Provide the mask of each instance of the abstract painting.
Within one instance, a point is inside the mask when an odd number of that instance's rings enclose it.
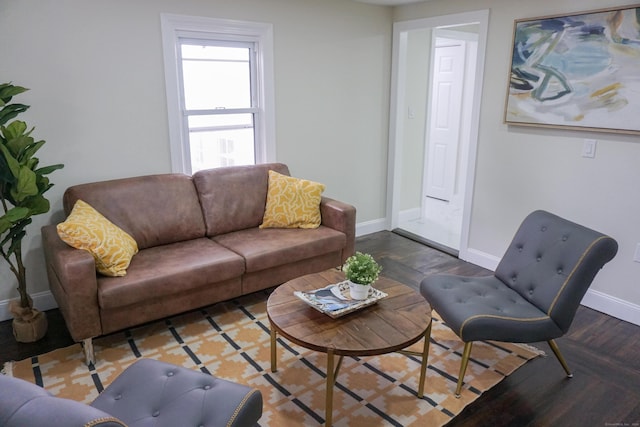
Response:
[[[627,133],[640,133],[640,4],[619,8],[599,10],[568,15],[516,20],[514,25],[513,48],[509,82],[504,119],[506,124],[552,127],[565,127],[573,129]]]

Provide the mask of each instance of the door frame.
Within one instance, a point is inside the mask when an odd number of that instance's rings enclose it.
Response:
[[[463,205],[463,214],[459,258],[464,260],[468,259],[468,248],[473,194],[474,188],[480,111],[489,16],[489,9],[469,12],[414,20],[394,22],[393,27],[392,69],[390,114],[389,141],[387,188],[387,213],[388,229],[397,228],[399,223],[400,209],[401,164],[403,151],[402,143],[404,134],[403,124],[405,100],[407,49],[408,32],[412,30],[421,30],[475,23],[479,24],[475,85],[471,117],[472,117],[468,157],[467,158],[467,171]]]

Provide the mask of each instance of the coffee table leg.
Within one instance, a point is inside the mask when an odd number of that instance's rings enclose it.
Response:
[[[275,373],[276,371],[277,373],[277,351],[276,342],[277,334],[275,328],[273,324],[271,324],[270,327],[270,334],[271,342],[270,346],[271,360],[271,371]]]
[[[426,370],[428,362],[428,358],[430,341],[431,329],[432,324],[431,322],[425,332],[424,341],[424,346],[422,356],[422,361],[421,366],[419,383],[418,392],[418,397],[422,398],[424,394],[424,386],[426,374]]]
[[[326,427],[330,427],[332,424],[332,414],[333,392],[334,385],[335,381],[334,360],[334,354],[332,349],[329,349],[327,353],[326,392],[325,423]]]

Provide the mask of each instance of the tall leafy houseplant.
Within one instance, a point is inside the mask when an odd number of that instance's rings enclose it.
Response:
[[[26,234],[26,227],[32,223],[32,216],[48,212],[50,208],[49,202],[43,195],[52,185],[46,175],[64,166],[60,164],[42,167],[39,166],[39,159],[35,157],[36,152],[45,144],[44,140],[36,141],[31,135],[34,128],[29,129],[24,121],[12,119],[29,108],[26,104],[10,103],[13,97],[26,91],[26,88],[6,83],[0,85],[0,195],[2,207],[0,222],[0,253],[7,262],[18,283],[19,301],[11,301],[10,309],[14,316],[14,334],[18,341],[34,341],[42,337],[46,331],[46,318],[44,322],[44,333],[41,326],[34,326],[34,322],[39,319],[44,319],[44,314],[33,309],[31,299],[27,293],[25,268],[22,256],[22,241]],[[20,335],[21,330],[26,333]]]

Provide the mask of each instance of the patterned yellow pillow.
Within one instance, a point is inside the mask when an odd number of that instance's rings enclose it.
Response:
[[[322,194],[325,188],[323,184],[284,175],[269,170],[268,192],[264,216],[260,228],[317,228],[321,222],[320,204]]]
[[[77,200],[68,218],[63,222],[57,225],[57,233],[63,241],[72,247],[89,251],[95,259],[97,271],[108,276],[124,276],[132,258],[138,251],[137,243],[131,236],[111,222],[83,200]]]

